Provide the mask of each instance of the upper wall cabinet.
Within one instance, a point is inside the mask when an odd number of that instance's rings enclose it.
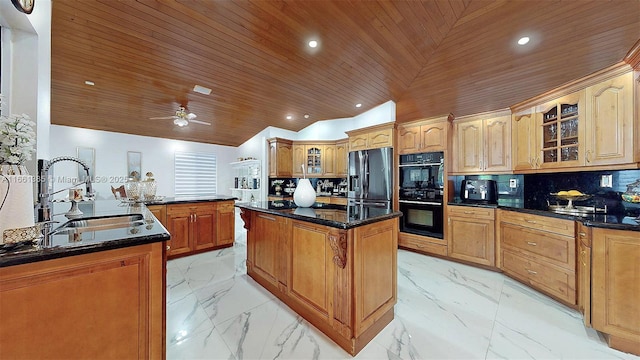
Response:
[[[393,147],[394,143],[394,123],[387,123],[346,132],[349,137],[349,151],[353,151],[377,148],[389,147]]]
[[[639,125],[639,121],[634,111],[634,97],[638,96],[634,87],[633,72],[627,73],[599,82],[584,89],[536,107],[529,111],[514,114],[512,118],[512,146],[514,171],[519,172],[535,171],[542,169],[565,169],[572,168],[581,169],[585,166],[614,166],[627,165],[640,162]]]
[[[269,144],[269,177],[292,177],[292,141],[290,140],[278,138],[271,138],[267,140]]]
[[[537,118],[537,132],[538,156],[536,160],[537,168],[561,168],[579,166],[584,162],[583,156],[584,152],[584,136],[586,124],[584,105],[584,91],[579,91],[556,101],[552,101],[538,107]]]
[[[447,137],[449,124],[446,117],[432,120],[428,120],[408,123],[398,125],[398,154],[404,154],[438,151],[443,151],[447,149]]]
[[[474,173],[487,172],[498,173],[511,171],[511,119],[507,112],[487,114],[466,119],[462,118],[454,124],[454,140],[453,148],[454,156],[453,173]]]
[[[634,95],[633,72],[629,73],[587,88],[586,93],[586,108],[585,155],[585,165],[589,166],[596,165],[621,164],[634,162],[634,122],[638,120],[634,116]],[[639,140],[636,136],[635,142],[637,148]]]
[[[347,170],[346,161],[347,157],[346,150],[347,140],[323,142],[293,142],[293,158],[292,177],[303,177],[303,167],[308,177],[342,177],[346,176]]]

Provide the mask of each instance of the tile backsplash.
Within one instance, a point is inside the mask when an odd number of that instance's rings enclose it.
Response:
[[[550,194],[574,189],[593,196],[591,199],[576,203],[576,205],[596,206],[600,207],[607,204],[608,213],[625,213],[631,215],[640,215],[640,204],[634,204],[622,201],[621,196],[627,189],[627,185],[640,179],[640,170],[621,170],[617,171],[602,171],[532,174],[524,175],[524,203],[526,208],[539,209],[547,209],[548,205],[547,200],[552,204],[564,205],[563,201],[557,199]],[[601,182],[605,175],[611,175],[611,187],[602,187]]]

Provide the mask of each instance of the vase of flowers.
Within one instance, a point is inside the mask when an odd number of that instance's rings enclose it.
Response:
[[[29,175],[24,163],[30,160],[35,146],[35,133],[33,129],[34,123],[26,114],[18,115],[7,115],[3,108],[0,118],[0,244],[4,243],[6,239],[13,242],[18,241],[31,241],[35,239],[26,238],[33,232],[27,231],[34,226],[33,193],[33,176]],[[12,234],[25,234],[23,238],[15,238]],[[0,110],[4,105],[0,94]]]
[[[34,122],[25,114],[19,115],[13,114],[8,116],[0,114],[0,174],[7,175],[28,175],[27,169],[24,165],[25,162],[31,160],[36,142],[35,130],[33,130]],[[0,94],[0,108],[3,108],[2,98]]]

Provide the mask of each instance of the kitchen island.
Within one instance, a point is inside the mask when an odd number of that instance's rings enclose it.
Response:
[[[270,201],[266,202],[236,204],[241,210],[241,216],[247,230],[247,274],[328,336],[351,355],[355,355],[393,319],[397,293],[397,244],[399,212],[381,208],[362,206],[348,206],[316,203],[311,208],[299,208],[291,201]]]
[[[171,236],[143,204],[125,204],[115,200],[81,201],[79,207],[83,214],[82,222],[72,222],[63,215],[70,207],[70,203],[54,203],[54,220],[58,222],[46,246],[27,244],[20,246],[4,245],[0,249],[0,357],[9,359],[64,358],[78,358],[161,359],[165,357],[165,274],[166,254],[165,243]],[[117,220],[105,226],[101,221]],[[92,227],[91,221],[101,224]]]

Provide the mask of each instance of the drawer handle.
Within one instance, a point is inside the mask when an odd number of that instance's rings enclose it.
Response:
[[[536,224],[537,222],[533,220],[529,220],[525,219],[525,222],[533,224]]]
[[[586,238],[586,233],[582,232],[581,233],[580,231],[579,236],[584,238],[585,236]]]
[[[536,275],[537,273],[538,272],[528,269],[524,269],[530,274]]]
[[[465,211],[462,213],[467,214],[474,214],[474,212],[472,211]]]
[[[537,246],[537,244],[538,243],[534,242],[527,241],[527,244],[531,246]]]

